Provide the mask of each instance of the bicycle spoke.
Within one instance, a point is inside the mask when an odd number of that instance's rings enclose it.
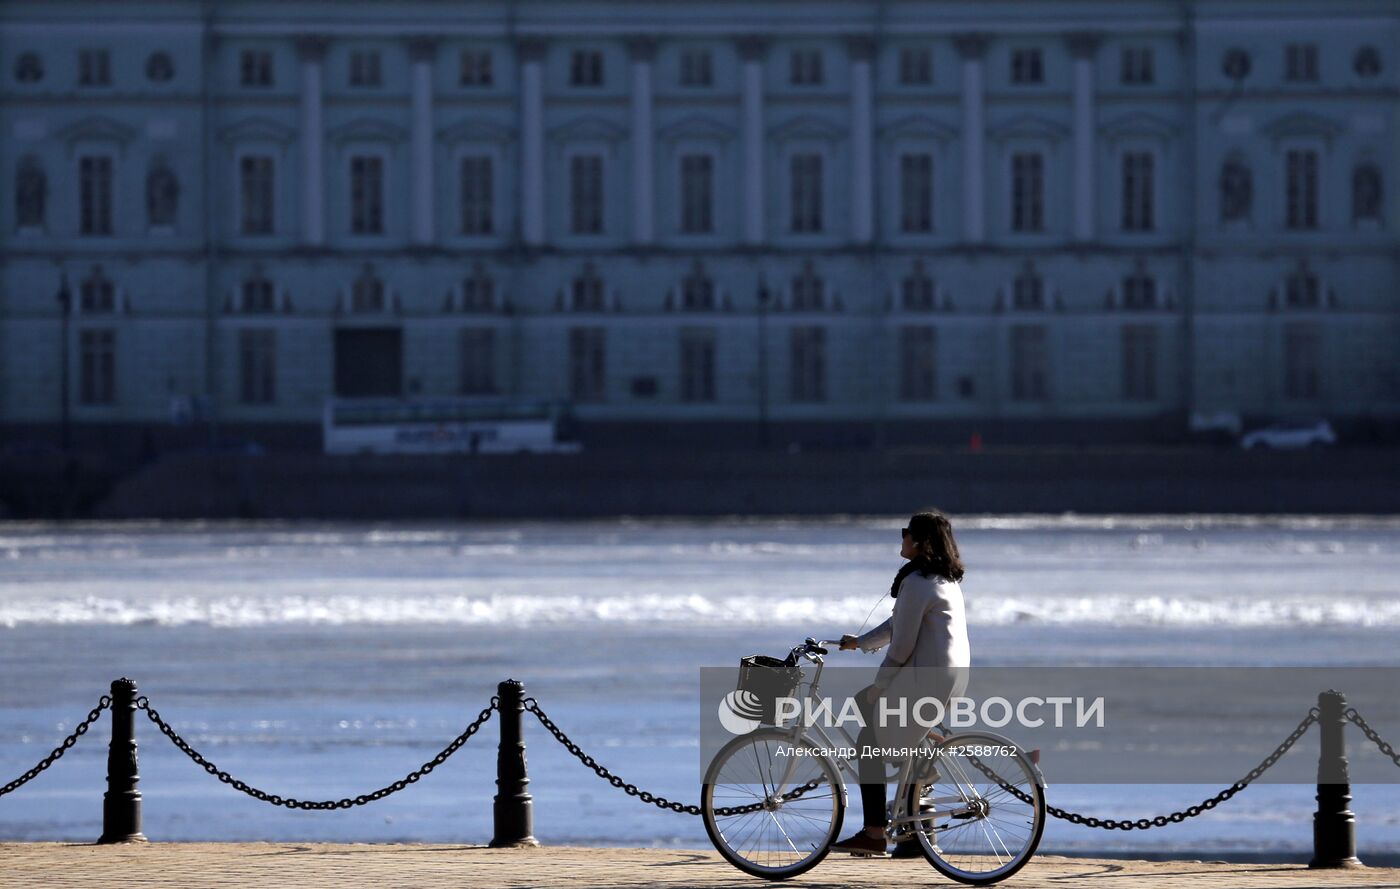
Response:
[[[802,871],[824,856],[837,828],[845,796],[839,796],[839,772],[829,760],[818,758],[788,759],[783,748],[792,742],[789,734],[776,732],[737,739],[721,751],[708,771],[704,809],[712,839],[731,862],[758,876],[784,876]]]
[[[969,753],[941,755],[934,780],[916,788],[918,803],[934,803],[931,820],[918,822],[920,840],[929,844],[935,867],[947,875],[964,882],[995,882],[1019,870],[1038,845],[1044,810],[1036,773],[1021,754],[988,754],[987,762]],[[973,733],[944,740],[942,747],[1004,746],[996,737]]]
[[[782,834],[784,839],[793,852],[797,853],[796,845],[792,842],[791,838],[771,810],[768,814],[774,825]]]

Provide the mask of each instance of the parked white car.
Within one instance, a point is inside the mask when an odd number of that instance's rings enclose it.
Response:
[[[1337,444],[1337,437],[1330,423],[1326,419],[1301,417],[1281,420],[1269,425],[1252,431],[1243,436],[1240,441],[1241,447],[1247,450],[1266,449],[1290,450]]]

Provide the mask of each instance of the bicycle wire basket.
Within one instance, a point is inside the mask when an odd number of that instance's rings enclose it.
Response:
[[[782,697],[794,698],[803,675],[799,666],[788,664],[785,660],[763,655],[741,658],[737,687],[739,691],[748,693],[753,696],[747,703],[753,705],[758,718],[765,724],[776,724],[776,700]]]

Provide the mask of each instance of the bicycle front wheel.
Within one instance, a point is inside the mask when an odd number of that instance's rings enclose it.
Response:
[[[935,754],[919,779],[911,784],[906,811],[924,816],[915,822],[915,837],[928,862],[943,875],[965,884],[984,885],[1004,880],[1018,871],[1032,858],[1041,838],[1045,821],[1044,783],[1037,768],[1021,748],[1002,736],[982,732],[955,735],[934,746]]]
[[[705,829],[720,855],[748,875],[780,881],[808,871],[824,858],[841,824],[845,806],[845,789],[834,763],[805,741],[793,742],[789,731],[771,727],[736,738],[723,747],[708,767],[703,787],[701,804]]]

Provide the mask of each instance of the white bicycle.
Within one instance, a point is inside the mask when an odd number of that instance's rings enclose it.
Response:
[[[1045,823],[1044,781],[1033,758],[1008,738],[981,730],[961,733],[931,732],[923,739],[920,753],[899,763],[898,786],[885,833],[892,842],[916,842],[928,862],[942,874],[961,883],[985,885],[1009,878],[1029,861],[1038,846]],[[836,725],[837,739],[821,726],[794,720],[791,726],[763,726],[726,744],[708,765],[700,802],[707,833],[721,855],[740,870],[757,877],[778,881],[804,873],[824,859],[840,828],[847,803],[843,775],[859,783],[855,759],[834,755],[831,751],[855,749],[856,742],[844,728]],[[779,663],[791,672],[805,659],[816,666],[809,682],[797,684],[807,699],[816,699],[827,648],[840,642],[807,639]]]

